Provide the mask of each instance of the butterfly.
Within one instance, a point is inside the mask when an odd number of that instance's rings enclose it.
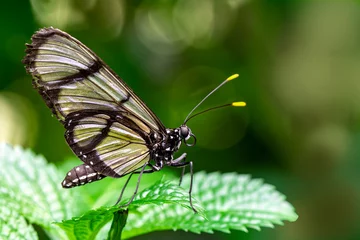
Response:
[[[128,206],[136,196],[142,174],[155,172],[160,170],[165,166],[169,166],[183,169],[180,180],[180,184],[186,166],[189,166],[191,175],[189,195],[190,206],[196,212],[192,203],[193,161],[186,161],[186,152],[174,159],[174,155],[178,150],[183,142],[188,146],[194,146],[197,138],[186,124],[189,119],[206,111],[200,112],[190,117],[191,113],[209,96],[225,83],[237,77],[237,74],[231,76],[205,97],[190,113],[182,125],[176,128],[166,128],[158,118],[121,78],[113,71],[90,49],[66,32],[51,27],[39,29],[32,37],[32,43],[26,45],[26,55],[23,62],[27,71],[33,78],[33,86],[37,90],[53,113],[66,129],[65,136],[66,141],[72,150],[83,163],[70,170],[62,182],[62,187],[70,188],[97,181],[106,177],[119,178],[129,174],[130,175],[123,188],[116,204],[118,204],[130,179],[133,174],[139,174],[138,183],[134,193],[128,203],[122,206]],[[245,102],[236,102],[206,110],[207,111],[224,106],[244,106]]]

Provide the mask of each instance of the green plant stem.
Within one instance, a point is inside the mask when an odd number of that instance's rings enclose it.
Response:
[[[116,240],[121,239],[121,236],[123,228],[125,227],[128,215],[128,209],[125,210],[121,209],[121,210],[114,212],[114,216],[111,227],[109,232],[108,239],[109,240]]]

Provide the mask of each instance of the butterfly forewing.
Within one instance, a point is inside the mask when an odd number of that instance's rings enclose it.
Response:
[[[66,129],[65,138],[72,149],[79,158],[97,172],[107,176],[120,177],[133,171],[147,163],[149,159],[149,134],[153,132],[164,133],[165,128],[158,118],[108,66],[86,46],[66,33],[54,28],[44,28],[35,33],[32,38],[32,44],[27,45],[27,54],[24,60],[27,70],[34,78],[33,84],[57,118],[63,123]]]
[[[98,108],[103,110],[124,108],[131,112],[153,129],[163,130],[164,128],[161,122],[151,111],[133,92],[104,62],[83,44],[66,33],[57,29],[49,28],[44,28],[35,33],[32,38],[33,43],[27,46],[27,55],[24,61],[29,72],[35,77],[34,82],[35,87],[39,89],[40,93],[45,95],[50,103],[52,108],[57,111],[57,116],[62,122],[68,114],[77,110],[84,106],[94,110]]]

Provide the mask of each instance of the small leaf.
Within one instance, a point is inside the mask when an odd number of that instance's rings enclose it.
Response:
[[[35,231],[32,226],[27,224],[25,218],[18,214],[17,211],[13,210],[5,205],[1,204],[0,209],[0,239],[22,239],[27,240],[38,239],[38,237]]]
[[[196,214],[192,214],[188,211],[178,205],[165,205],[161,207],[149,205],[143,205],[138,208],[136,212],[130,212],[128,222],[123,231],[123,237],[127,238],[154,231],[175,229],[180,229],[197,233],[204,232],[211,233],[215,230],[228,233],[232,229],[245,231],[249,228],[260,229],[260,227],[273,227],[273,224],[282,224],[283,220],[294,221],[298,218],[292,206],[286,201],[284,196],[275,190],[273,186],[264,183],[260,180],[251,180],[249,176],[232,173],[225,174],[215,173],[208,174],[202,172],[194,174],[194,180],[193,191],[194,195],[202,204],[206,210],[207,220]],[[188,175],[184,177],[184,188],[189,185],[190,177]]]

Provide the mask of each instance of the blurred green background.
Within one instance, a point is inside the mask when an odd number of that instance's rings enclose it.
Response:
[[[201,109],[234,101],[247,101],[247,108],[226,108],[197,117],[188,123],[198,140],[197,147],[180,149],[188,153],[188,159],[194,161],[195,170],[246,173],[276,186],[296,208],[299,218],[295,223],[286,223],[273,229],[252,230],[248,233],[234,231],[231,235],[222,233],[198,235],[179,231],[159,232],[136,238],[141,239],[249,239],[360,239],[360,160],[360,1],[278,1],[226,0],[136,0],[132,1],[118,0],[23,0],[19,1],[5,1],[0,9],[1,30],[0,35],[0,140],[32,148],[52,162],[59,163],[73,154],[63,138],[64,129],[52,115],[31,84],[31,77],[26,74],[21,61],[24,55],[25,45],[35,31],[42,27],[53,26],[68,32],[92,49],[123,78],[159,117],[167,127],[178,127],[191,108],[224,79],[235,72],[241,76],[226,85],[203,104]]]

